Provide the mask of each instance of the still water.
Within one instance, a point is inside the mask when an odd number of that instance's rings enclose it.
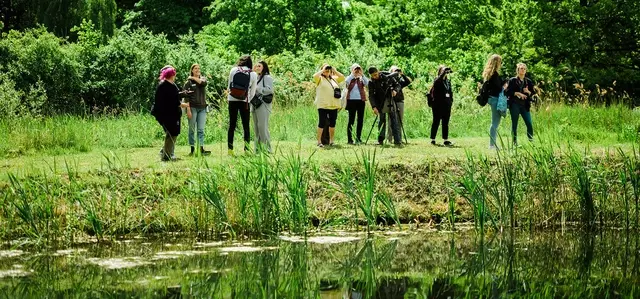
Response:
[[[224,241],[218,242],[198,241],[191,238],[138,238],[99,244],[95,243],[60,249],[34,250],[5,246],[0,249],[0,298],[340,298],[629,298],[640,297],[640,246],[637,232],[609,231],[586,234],[579,231],[559,232],[517,232],[512,234],[486,235],[482,238],[474,232],[444,232],[434,231],[377,233],[368,238],[362,234],[337,232],[331,235],[301,237],[283,236],[272,240],[239,242]]]

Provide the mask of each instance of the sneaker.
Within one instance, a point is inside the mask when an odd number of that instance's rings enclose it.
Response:
[[[497,146],[493,145],[490,145],[489,148],[489,150],[498,150]]]
[[[436,142],[437,141],[433,140],[430,142],[432,145],[436,145]]]
[[[447,140],[448,141],[444,141],[444,145],[447,146],[451,146],[454,144],[452,142]]]
[[[322,143],[318,143],[317,146],[319,148],[324,148],[324,145]]]

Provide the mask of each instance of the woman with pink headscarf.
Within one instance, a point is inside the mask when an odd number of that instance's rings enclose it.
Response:
[[[181,103],[181,97],[184,97],[190,91],[181,92],[179,88],[175,83],[176,71],[173,67],[165,67],[161,72],[159,85],[157,87],[155,95],[154,112],[154,116],[165,132],[164,148],[161,151],[161,161],[173,161],[177,160],[174,154],[175,144],[177,137],[180,133],[180,125],[182,113],[181,108],[187,108],[189,103]]]

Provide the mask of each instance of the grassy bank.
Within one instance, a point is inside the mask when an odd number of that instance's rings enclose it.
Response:
[[[517,227],[530,229],[574,223],[592,229],[598,225],[631,228],[639,228],[640,154],[636,148],[596,152],[579,149],[562,149],[543,144],[534,144],[489,154],[467,152],[467,156],[428,158],[418,161],[395,161],[389,157],[403,154],[403,149],[361,147],[355,150],[325,151],[307,155],[294,151],[269,156],[261,155],[212,160],[195,158],[177,163],[161,164],[154,168],[132,166],[127,157],[106,155],[101,158],[100,167],[80,170],[79,160],[57,161],[57,171],[35,171],[17,176],[9,174],[9,180],[0,184],[0,240],[26,237],[42,241],[49,240],[69,241],[93,234],[101,239],[133,234],[164,232],[184,232],[207,236],[270,235],[285,231],[297,233],[330,227],[345,227],[355,229],[373,229],[398,223],[411,224],[410,227],[441,224],[452,228],[454,223],[473,221],[480,231]],[[326,159],[340,154],[346,159]]]
[[[164,136],[155,120],[146,112],[112,116],[62,116],[40,119],[25,118],[13,120],[0,120],[0,137],[4,142],[0,143],[0,155],[6,158],[27,155],[51,154],[55,155],[104,150],[120,151],[124,149],[159,146]],[[640,130],[640,113],[623,106],[598,107],[569,106],[543,103],[533,110],[534,127],[537,138],[561,144],[578,143],[605,146],[637,142]],[[276,99],[270,127],[273,142],[314,142],[317,122],[317,112],[312,105],[281,109]],[[471,138],[488,138],[488,129],[490,125],[490,107],[481,108],[470,99],[462,97],[455,103],[450,128],[451,139]],[[404,122],[407,138],[415,140],[429,137],[432,114],[430,109],[425,105],[421,95],[409,90]],[[205,144],[211,144],[226,141],[228,114],[223,106],[221,112],[208,113]],[[336,137],[338,143],[346,144],[347,112],[341,112],[338,118]],[[362,135],[367,135],[375,118],[368,108]],[[502,122],[500,130],[505,138],[510,135],[511,121],[507,116]],[[187,145],[187,123],[183,119],[183,129],[177,145]],[[519,136],[526,137],[522,121],[519,126]],[[241,140],[241,129],[238,129],[236,140]]]

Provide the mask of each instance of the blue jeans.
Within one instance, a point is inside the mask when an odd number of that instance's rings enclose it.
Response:
[[[509,109],[511,117],[512,125],[512,130],[513,144],[517,143],[517,130],[519,117],[521,114],[527,128],[527,136],[530,141],[533,140],[533,136],[534,134],[533,130],[532,119],[530,111],[527,111],[527,108],[523,105],[517,102],[511,102]]]
[[[204,146],[204,131],[206,120],[206,108],[200,108],[190,107],[192,115],[188,122],[189,123],[188,140],[190,146],[195,146],[195,141],[194,134],[195,136],[196,127],[197,125],[198,138],[199,146]]]
[[[490,146],[496,146],[497,140],[497,130],[499,126],[501,121],[501,117],[500,113],[497,108],[498,98],[499,97],[496,97],[490,96],[488,102],[491,108],[491,113],[492,113],[491,117],[490,138]]]

